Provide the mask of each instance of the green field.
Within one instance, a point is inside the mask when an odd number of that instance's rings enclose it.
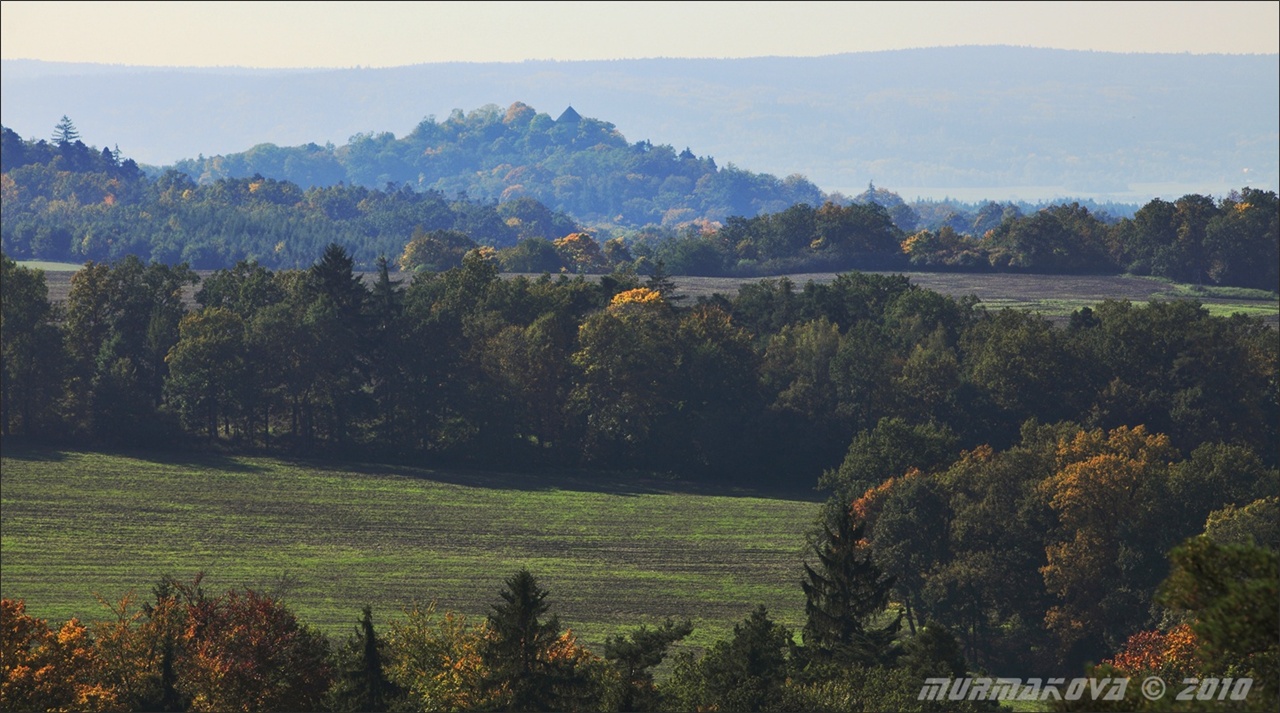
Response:
[[[133,589],[143,596],[163,573],[186,579],[204,570],[207,592],[243,585],[278,593],[306,621],[335,636],[349,634],[366,602],[383,621],[417,601],[481,617],[495,601],[503,579],[527,566],[549,591],[553,611],[593,649],[609,634],[672,617],[693,619],[696,629],[690,643],[703,646],[724,636],[759,603],[766,604],[776,619],[796,629],[802,624],[801,560],[805,533],[817,512],[817,503],[799,496],[773,497],[659,481],[631,484],[606,476],[582,472],[522,475],[357,465],[331,466],[269,458],[98,453],[5,447],[0,474],[0,595],[26,599],[31,614],[52,620],[106,618],[95,592],[114,599]]]
[[[1127,300],[1136,304],[1187,299],[1199,301],[1213,316],[1227,316],[1238,313],[1261,318],[1273,327],[1280,324],[1280,295],[1274,292],[1242,288],[1189,285],[1156,278],[1127,275],[1053,275],[1006,273],[907,272],[882,274],[904,274],[914,285],[957,298],[973,295],[979,298],[985,309],[1015,308],[1039,313],[1056,321],[1063,321],[1081,307],[1092,307],[1105,300]],[[675,277],[674,281],[681,293],[692,297],[709,296],[715,293],[736,294],[739,286],[759,278],[723,278]],[[820,284],[832,282],[838,273],[812,273],[786,276],[799,288],[811,281]]]
[[[19,266],[31,269],[35,269],[50,272],[65,272],[74,273],[82,268],[83,264],[76,263],[58,262],[38,260],[15,261]]]
[[[1094,306],[1107,299],[1128,300],[1136,304],[1185,299],[1196,299],[1214,316],[1227,316],[1238,313],[1260,318],[1273,327],[1280,326],[1280,295],[1274,292],[1242,288],[1189,285],[1156,278],[1127,275],[1048,275],[1004,273],[906,272],[877,274],[904,274],[914,285],[957,298],[974,295],[986,309],[1016,308],[1036,312],[1056,321],[1063,321],[1081,307]],[[735,296],[742,285],[767,278],[695,277],[680,276],[672,278],[678,293],[688,299],[687,304],[698,298],[720,294]],[[24,262],[19,264],[45,269],[50,299],[55,302],[66,301],[70,288],[70,280],[78,266],[48,267],[65,264]],[[786,276],[800,290],[810,281],[820,284],[832,282],[839,273],[806,273]],[[187,289],[187,302],[193,306],[198,285]],[[200,271],[202,277],[210,275],[210,271]]]

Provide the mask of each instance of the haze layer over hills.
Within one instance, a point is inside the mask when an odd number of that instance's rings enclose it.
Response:
[[[1280,184],[1280,63],[1275,55],[1188,55],[1122,54],[1006,47],[955,47],[837,55],[817,58],[661,59],[607,61],[432,64],[383,69],[283,70],[151,68],[6,60],[2,65],[0,121],[24,136],[45,136],[63,114],[72,117],[89,144],[113,143],[144,164],[167,165],[184,158],[243,151],[258,144],[346,143],[355,134],[391,132],[401,137],[429,115],[443,120],[454,111],[521,101],[556,116],[565,106],[612,123],[628,140],[668,144],[755,172],[805,176],[824,191],[861,192],[871,180],[905,196],[1039,200],[1065,195],[1140,202],[1155,196],[1174,198],[1190,192],[1221,194],[1244,185],[1273,190]]]

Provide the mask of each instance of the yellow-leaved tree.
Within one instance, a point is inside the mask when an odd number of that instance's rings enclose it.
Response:
[[[68,621],[55,633],[44,620],[28,616],[23,600],[0,599],[0,711],[106,711],[127,710],[114,689],[103,682],[100,661],[86,628],[75,618]]]
[[[555,250],[570,267],[572,272],[583,273],[595,273],[606,272],[609,268],[609,262],[599,244],[588,233],[576,232],[554,241]]]
[[[434,602],[425,607],[413,606],[403,617],[390,621],[386,638],[388,655],[387,677],[408,694],[410,700],[422,710],[437,711],[489,710],[494,708],[495,696],[482,686],[487,670],[481,657],[481,646],[491,634],[485,624],[473,625],[463,616],[450,611],[439,613]]]
[[[1132,428],[1122,426],[1109,432],[1081,430],[1058,442],[1056,472],[1040,483],[1040,491],[1059,520],[1059,529],[1047,540],[1045,565],[1041,569],[1047,591],[1055,602],[1046,613],[1046,626],[1057,635],[1064,651],[1076,646],[1085,655],[1117,650],[1131,634],[1148,624],[1150,599],[1164,572],[1164,554],[1170,545],[1161,516],[1169,510],[1168,473],[1176,452],[1165,435],[1150,433],[1141,425]]]

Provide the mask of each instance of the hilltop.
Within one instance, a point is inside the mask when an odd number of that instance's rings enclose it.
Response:
[[[389,131],[403,137],[428,117],[450,117],[454,109],[523,102],[555,116],[571,105],[583,116],[608,117],[626,137],[693,149],[698,155],[781,177],[799,173],[827,191],[858,192],[870,181],[893,187],[905,196],[1038,200],[1070,195],[1141,203],[1158,194],[1170,200],[1191,192],[1221,194],[1242,184],[1274,191],[1279,184],[1280,65],[1276,55],[1127,54],[1006,47],[973,46],[846,54],[812,58],[666,59],[611,61],[429,64],[381,69],[265,70],[79,65],[6,60],[0,64],[0,121],[23,136],[42,135],[64,113],[76,119],[90,144],[114,141],[143,165],[166,166],[183,159],[242,152],[256,145],[343,144],[357,134]]]

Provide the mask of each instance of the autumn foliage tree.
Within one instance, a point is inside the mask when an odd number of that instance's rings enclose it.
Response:
[[[556,251],[573,272],[586,273],[597,273],[607,271],[609,267],[609,262],[600,245],[592,236],[586,233],[577,232],[558,239],[553,242]]]
[[[1144,427],[1121,427],[1105,433],[1101,430],[1081,431],[1058,444],[1058,470],[1039,486],[1060,523],[1061,531],[1046,547],[1047,563],[1042,569],[1046,588],[1056,601],[1046,614],[1046,622],[1066,650],[1077,645],[1115,647],[1132,632],[1125,629],[1139,623],[1162,574],[1163,554],[1171,543],[1161,541],[1161,516],[1166,503],[1167,472],[1177,454],[1166,436],[1148,433]],[[1092,643],[1087,640],[1097,637],[1102,641]]]
[[[131,595],[110,606],[114,619],[99,623],[95,628],[104,679],[114,683],[129,709],[212,711],[317,710],[333,679],[327,638],[299,622],[289,609],[273,597],[250,590],[229,590],[221,596],[209,596],[201,586],[202,575],[188,583],[165,577],[154,589],[154,601],[135,609]]]
[[[488,667],[482,657],[482,651],[491,633],[486,624],[471,624],[464,616],[451,611],[437,612],[435,603],[423,607],[415,605],[389,623],[386,638],[388,660],[386,665],[388,678],[404,691],[407,700],[422,710],[454,711],[463,710],[493,710],[498,704],[497,693],[482,685],[488,676]]]
[[[1143,673],[1153,673],[1170,678],[1179,678],[1195,674],[1200,666],[1195,652],[1199,642],[1190,625],[1184,623],[1174,626],[1167,631],[1147,630],[1138,632],[1130,636],[1121,650],[1103,663],[1131,675]]]
[[[187,657],[182,675],[194,711],[317,710],[332,677],[327,639],[298,621],[291,611],[270,596],[250,590],[230,590],[225,595],[193,601],[187,616]]]
[[[24,600],[0,599],[0,709],[11,711],[73,710],[78,711],[113,711],[126,709],[116,691],[102,682],[101,662],[94,649],[87,628],[76,619],[71,619],[56,631],[51,630],[45,620],[27,615]]]

